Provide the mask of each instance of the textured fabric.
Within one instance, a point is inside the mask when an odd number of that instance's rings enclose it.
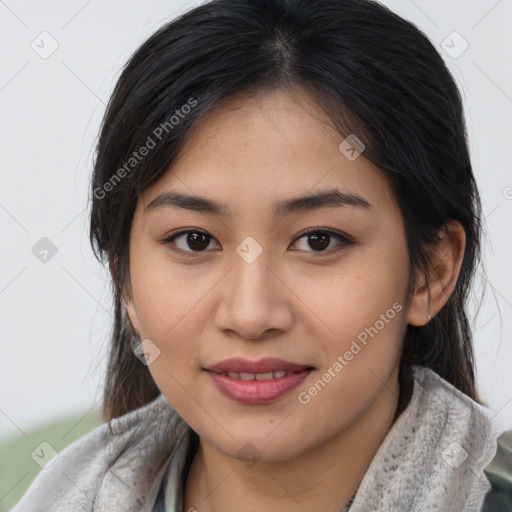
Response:
[[[176,454],[170,464],[168,473],[162,483],[166,485],[165,494],[165,508],[166,512],[172,512],[182,510],[184,484],[190,464],[190,458],[194,455],[195,451],[191,445],[191,437],[189,436],[180,441]],[[154,510],[151,512],[158,512]]]
[[[394,423],[372,461],[360,485],[350,512],[414,511],[479,512],[486,494],[491,487],[483,471],[496,454],[497,437],[486,409],[473,401],[428,369],[413,368],[414,393],[407,407]],[[183,512],[182,493],[187,471],[187,451],[196,435],[173,409],[162,394],[155,401],[112,421],[114,435],[109,432],[107,424],[102,425],[64,449],[50,466],[40,472],[25,495],[11,512],[84,512],[92,510],[134,512],[153,512],[158,505],[162,510],[162,496],[167,500],[164,508],[168,512]],[[127,445],[129,449],[114,461],[122,448]]]
[[[431,371],[424,369],[415,372],[414,392],[406,411],[396,420],[371,463],[362,481],[350,512],[397,511],[453,511],[476,512],[480,511],[485,494],[490,490],[490,485],[483,471],[496,452],[496,435],[487,411]]]
[[[173,409],[163,395],[159,395],[155,400],[144,406],[112,421],[112,434],[105,423],[74,442],[60,452],[46,468],[41,470],[25,494],[11,512],[86,512],[90,511],[113,512],[150,512],[154,505],[162,479],[170,461],[177,440],[191,430]],[[124,446],[129,446],[126,452],[114,461]]]

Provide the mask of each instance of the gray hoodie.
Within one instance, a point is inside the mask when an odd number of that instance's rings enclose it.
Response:
[[[413,511],[480,512],[485,496],[491,487],[483,471],[496,454],[498,434],[485,407],[479,405],[427,368],[413,367],[414,387],[410,402],[394,423],[373,459],[359,487],[349,512],[390,512]],[[106,422],[58,453],[39,474],[12,512],[86,512],[93,511],[115,512],[183,512],[181,503],[186,472],[193,452],[192,448],[195,434],[170,405],[162,394],[150,403],[112,421],[112,434]],[[127,449],[117,457],[126,445]]]

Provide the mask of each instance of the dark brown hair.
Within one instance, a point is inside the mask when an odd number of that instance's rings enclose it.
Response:
[[[400,379],[403,396],[399,410],[405,406],[412,388],[411,365],[427,366],[476,401],[472,336],[465,308],[480,251],[480,201],[467,148],[465,123],[460,93],[440,54],[418,28],[375,1],[363,0],[213,0],[184,13],[154,33],[130,58],[113,91],[102,123],[91,186],[90,240],[97,258],[111,267],[115,313],[104,393],[103,415],[106,422],[148,403],[160,393],[147,368],[133,353],[135,339],[120,297],[129,280],[129,234],[138,195],[167,172],[191,133],[206,115],[234,95],[252,95],[277,88],[286,88],[290,93],[307,90],[343,137],[354,133],[365,145],[364,155],[386,174],[402,213],[410,261],[410,292],[416,271],[427,271],[427,248],[437,241],[436,233],[450,218],[461,222],[466,234],[465,254],[455,290],[443,308],[424,328],[408,325],[400,366]],[[142,159],[132,160],[139,148],[150,145],[149,139],[156,143]]]

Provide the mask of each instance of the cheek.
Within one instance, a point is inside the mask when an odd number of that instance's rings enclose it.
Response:
[[[331,316],[326,320],[335,332],[324,336],[321,341],[325,354],[325,364],[318,370],[316,378],[298,390],[297,401],[305,422],[310,424],[313,431],[333,434],[346,426],[370,407],[382,393],[395,393],[389,381],[399,362],[403,339],[407,325],[405,312],[398,287],[390,287],[371,279],[367,280],[362,278],[356,283],[347,282],[354,285],[354,292],[346,296],[339,293],[337,305],[332,296],[330,301],[324,298],[327,307],[330,303]]]
[[[185,333],[195,334],[204,324],[205,318],[200,322],[197,317],[204,315],[204,301],[207,297],[209,291],[213,289],[218,278],[210,271],[203,270],[201,276],[196,265],[179,265],[170,261],[164,251],[146,250],[144,254],[134,254],[132,270],[132,285],[137,305],[138,315],[144,336],[157,340],[161,343],[167,340],[180,337]]]
[[[399,251],[376,259],[374,249],[364,252],[360,251],[352,260],[347,259],[341,267],[328,269],[324,274],[315,272],[296,282],[293,290],[307,307],[304,311],[305,317],[310,319],[305,325],[312,330],[311,335],[316,338],[320,337],[332,360],[333,353],[339,354],[349,349],[352,340],[370,338],[369,331],[375,335],[375,327],[379,332],[380,346],[393,344],[401,339],[400,334],[405,318],[399,313],[405,309],[403,303],[407,282],[406,262]]]
[[[339,291],[337,296],[330,296],[331,321],[338,338],[329,347],[329,367],[336,361],[341,364],[335,367],[338,371],[330,386],[333,400],[341,392],[349,403],[370,401],[389,378],[399,361],[403,341],[407,327],[404,301],[407,282],[408,261],[405,247],[399,239],[395,245],[390,245],[376,258],[377,251],[373,250],[361,255],[350,276],[339,276]]]
[[[147,251],[145,255],[133,254],[132,287],[136,301],[142,339],[149,339],[159,348],[159,357],[148,367],[157,385],[173,404],[186,406],[190,401],[190,394],[195,395],[196,378],[200,363],[199,358],[201,344],[208,337],[204,334],[211,322],[211,295],[219,278],[214,272],[205,270],[202,275],[198,275],[198,267],[172,264],[164,257],[155,257]]]

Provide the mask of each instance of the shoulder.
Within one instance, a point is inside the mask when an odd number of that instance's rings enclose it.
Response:
[[[413,396],[418,400],[431,409],[438,409],[438,413],[444,413],[449,424],[454,423],[464,424],[470,435],[476,434],[478,432],[484,435],[492,435],[493,431],[492,419],[489,412],[489,408],[478,403],[444,379],[432,370],[425,367],[413,366],[414,389]]]
[[[480,410],[484,410],[485,408],[466,395],[431,369],[426,367],[422,367],[414,365],[412,369],[415,384],[428,391],[446,399],[459,402],[471,408],[475,407]]]
[[[414,418],[425,426],[430,424],[435,431],[442,426],[445,443],[452,441],[463,447],[465,451],[460,454],[468,457],[475,466],[482,468],[490,462],[496,453],[498,435],[492,420],[488,407],[478,403],[429,368],[414,366],[413,370],[414,384],[413,398],[416,402]]]
[[[493,484],[493,490],[498,477],[497,473],[502,473],[504,456],[498,457],[500,450],[504,452],[504,447],[500,447],[498,440],[498,434],[487,406],[481,405],[463,393],[433,371],[427,368],[414,367],[413,373],[415,381],[415,392],[418,403],[422,405],[418,410],[417,414],[427,417],[437,414],[438,423],[444,423],[444,449],[440,454],[446,464],[459,467],[462,463],[469,464],[481,487],[486,493],[490,491]],[[506,489],[511,493],[511,483],[512,475],[509,443],[508,464],[508,486],[504,484],[501,490]],[[485,509],[495,512],[502,509]],[[500,479],[501,484],[505,483]],[[425,410],[430,409],[430,413]]]
[[[168,454],[160,449],[163,443],[172,449],[172,443],[168,443],[176,429],[183,428],[184,423],[162,394],[150,403],[112,421],[111,425],[104,423],[68,446],[60,452],[42,469],[18,504],[13,508],[11,512],[34,512],[46,510],[61,511],[73,510],[79,512],[93,510],[93,503],[98,496],[112,496],[111,488],[116,488],[114,473],[125,486],[131,481],[136,481],[137,475],[148,469],[149,461],[155,454],[160,454],[162,462]],[[142,486],[139,490],[143,498],[149,485],[145,479],[140,479]]]

